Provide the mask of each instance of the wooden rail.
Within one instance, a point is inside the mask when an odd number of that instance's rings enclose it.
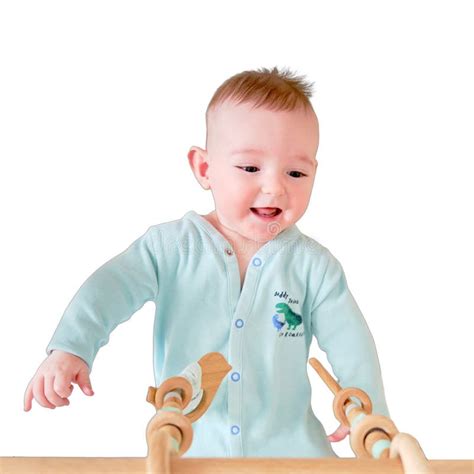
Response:
[[[376,460],[370,459],[327,458],[313,459],[279,458],[182,458],[171,456],[171,473],[176,474],[228,474],[232,473],[247,474],[265,473],[272,474],[287,474],[293,472],[300,474],[326,473],[377,474],[403,474],[404,470],[399,459]],[[146,474],[146,458],[124,458],[24,457],[0,457],[0,474],[75,474],[79,473],[88,474]],[[428,462],[434,473],[472,474],[474,470],[474,462],[470,460],[432,460]]]

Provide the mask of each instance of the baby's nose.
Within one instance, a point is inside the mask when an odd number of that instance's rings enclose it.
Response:
[[[275,178],[273,179],[266,179],[264,183],[262,185],[262,193],[265,194],[269,194],[277,196],[284,194],[284,188],[283,184],[280,179]]]

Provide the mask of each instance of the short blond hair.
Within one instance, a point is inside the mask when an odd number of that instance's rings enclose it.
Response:
[[[223,82],[215,92],[208,105],[206,112],[206,131],[209,123],[209,111],[228,100],[232,100],[238,103],[253,103],[255,108],[263,106],[271,110],[280,111],[292,111],[301,107],[308,111],[314,111],[310,99],[314,83],[307,82],[304,76],[298,76],[287,68],[280,71],[277,66],[269,69],[263,67],[256,70],[247,70],[234,75]]]
[[[274,110],[293,110],[301,106],[312,109],[311,100],[313,84],[305,80],[304,76],[298,76],[287,68],[280,71],[275,66],[271,70],[263,67],[259,69],[244,71],[229,78],[221,84],[215,92],[206,110],[206,117],[209,110],[224,102],[228,99],[241,103],[248,102],[254,103],[256,108],[262,106]]]

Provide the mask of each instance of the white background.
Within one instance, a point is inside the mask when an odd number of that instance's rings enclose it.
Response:
[[[155,410],[144,401],[148,385],[153,384],[151,335],[154,309],[150,303],[114,332],[108,345],[100,351],[91,375],[95,397],[85,397],[76,386],[69,407],[51,411],[34,404],[32,412],[23,413],[23,396],[26,385],[45,356],[45,349],[64,309],[81,284],[97,267],[126,248],[151,225],[179,218],[191,208],[204,215],[212,209],[212,197],[197,185],[185,158],[190,145],[205,146],[204,112],[215,89],[228,77],[243,70],[261,67],[288,67],[315,83],[313,103],[320,121],[319,169],[310,206],[297,226],[327,247],[342,262],[350,287],[367,320],[377,344],[391,416],[399,429],[417,437],[428,458],[472,458],[472,409],[473,227],[473,95],[471,2],[267,1],[214,2],[18,1],[0,3],[0,197],[1,201],[0,456],[146,456],[145,426]],[[337,426],[331,407],[332,395],[312,373],[313,407],[329,432]],[[334,447],[341,456],[352,456],[347,441]]]

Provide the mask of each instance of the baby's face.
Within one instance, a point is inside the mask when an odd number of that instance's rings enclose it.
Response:
[[[300,219],[309,203],[317,166],[316,156],[319,140],[319,128],[317,118],[313,111],[306,111],[302,108],[294,111],[274,111],[264,108],[252,108],[253,104],[246,103],[238,104],[228,101],[209,113],[208,142],[207,148],[208,160],[208,182],[214,198],[216,213],[221,225],[247,239],[262,242],[267,242]]]

